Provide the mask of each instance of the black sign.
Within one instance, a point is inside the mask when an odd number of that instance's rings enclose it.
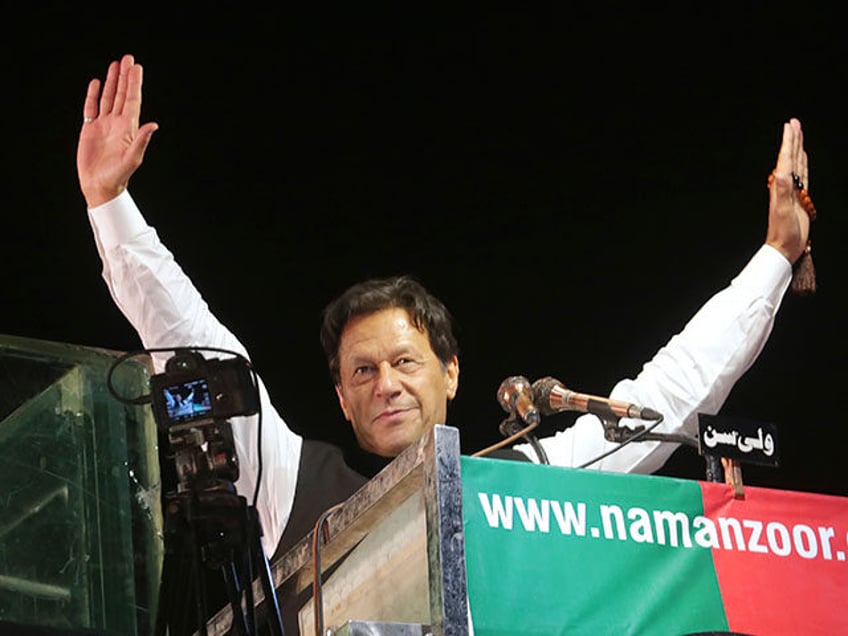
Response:
[[[779,452],[776,426],[771,423],[733,417],[699,414],[699,454],[710,455],[738,460],[743,463],[752,463],[777,467],[779,462]]]

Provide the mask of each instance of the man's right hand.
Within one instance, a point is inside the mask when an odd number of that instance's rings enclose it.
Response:
[[[801,203],[793,179],[795,174],[809,190],[809,175],[808,156],[804,149],[802,128],[799,119],[792,118],[784,126],[782,142],[773,174],[775,179],[769,184],[770,200],[766,243],[779,250],[793,265],[804,252],[810,234],[810,218]]]
[[[126,189],[131,176],[141,164],[148,144],[158,125],[152,122],[139,126],[141,105],[142,67],[136,64],[132,55],[124,55],[120,62],[114,61],[110,64],[102,92],[100,79],[92,79],[89,84],[83,110],[83,123],[80,134],[77,155],[77,167],[80,186],[89,208],[95,207],[114,198]]]

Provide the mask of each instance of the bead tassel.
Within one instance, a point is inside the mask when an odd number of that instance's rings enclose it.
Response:
[[[811,254],[811,242],[807,241],[807,246],[804,252],[793,267],[793,276],[791,286],[792,291],[797,294],[814,294],[816,291],[816,282],[815,269]]]

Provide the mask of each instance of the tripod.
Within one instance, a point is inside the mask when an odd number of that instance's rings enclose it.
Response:
[[[169,432],[171,447],[175,450],[175,463],[180,486],[167,494],[165,503],[164,540],[165,551],[159,594],[155,632],[156,636],[180,636],[198,631],[207,636],[206,621],[210,618],[206,575],[215,570],[220,570],[233,617],[232,633],[248,636],[258,634],[252,582],[258,573],[270,615],[267,622],[271,634],[284,636],[284,629],[267,557],[262,549],[260,524],[255,507],[247,505],[246,498],[237,494],[233,480],[239,475],[228,422],[213,422],[208,424],[175,426]]]

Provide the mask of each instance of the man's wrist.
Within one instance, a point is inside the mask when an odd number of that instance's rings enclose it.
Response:
[[[793,265],[800,256],[803,250],[800,251],[796,250],[790,250],[783,242],[774,240],[766,240],[765,244],[776,250],[786,258],[790,265]]]
[[[92,209],[104,204],[117,198],[120,194],[124,192],[126,188],[123,185],[116,188],[95,188],[88,190],[83,190],[83,195],[86,201],[88,209]]]

